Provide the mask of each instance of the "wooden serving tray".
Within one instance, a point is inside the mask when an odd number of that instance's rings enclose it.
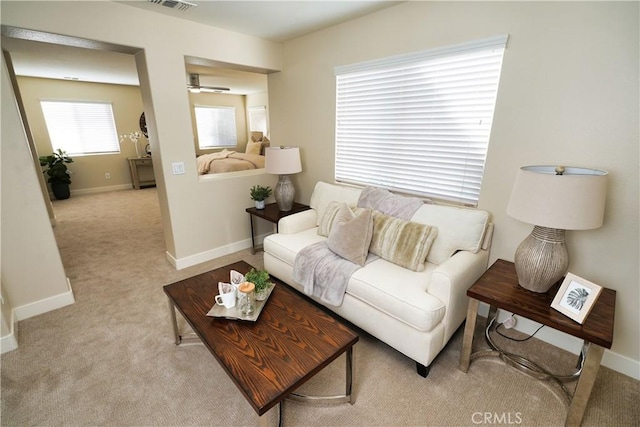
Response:
[[[223,306],[216,303],[209,311],[206,315],[210,317],[223,318],[235,320],[256,321],[275,287],[275,283],[271,283],[267,289],[267,297],[261,301],[256,300],[256,308],[252,314],[244,315],[241,313],[239,304],[233,307],[228,309]]]

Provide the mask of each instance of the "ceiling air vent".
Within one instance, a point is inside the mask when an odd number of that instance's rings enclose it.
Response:
[[[149,2],[160,5],[179,10],[184,11],[188,10],[189,8],[197,6],[197,4],[182,0],[148,0]]]

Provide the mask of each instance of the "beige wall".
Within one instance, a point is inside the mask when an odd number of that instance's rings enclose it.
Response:
[[[298,201],[307,202],[317,180],[332,181],[334,176],[335,86],[334,67],[394,55],[444,46],[507,33],[510,37],[505,56],[484,180],[478,206],[492,213],[496,226],[491,258],[512,260],[516,247],[532,228],[507,216],[505,212],[517,167],[532,164],[559,164],[603,168],[611,174],[604,227],[592,231],[568,232],[567,238],[571,257],[570,272],[618,291],[613,353],[617,355],[616,363],[625,364],[638,376],[640,321],[638,314],[640,281],[639,266],[639,121],[638,95],[639,65],[638,2],[407,2],[359,19],[285,43],[283,72],[269,75],[269,97],[273,140],[300,145],[304,172],[292,178],[299,190]]]
[[[48,155],[53,151],[40,105],[40,100],[98,101],[111,102],[117,133],[121,135],[139,130],[139,118],[143,111],[141,94],[139,87],[133,86],[80,82],[25,77],[18,77],[18,83],[39,155]],[[71,190],[75,193],[107,187],[125,188],[131,185],[131,177],[127,158],[136,156],[135,146],[126,139],[120,146],[121,153],[116,154],[72,156],[74,162],[67,167],[73,172]],[[141,155],[147,142],[143,136],[138,142]],[[105,173],[110,173],[110,179],[105,179]]]

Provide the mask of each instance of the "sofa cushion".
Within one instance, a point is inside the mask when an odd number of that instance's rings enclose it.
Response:
[[[327,244],[330,250],[341,257],[361,266],[364,266],[368,254],[372,236],[373,228],[373,220],[371,210],[365,208],[356,214],[348,207],[346,203],[342,203],[336,214],[332,227],[327,240]]]
[[[427,287],[430,281],[430,277],[436,266],[432,264],[428,264],[423,272],[414,272],[382,259],[377,259],[358,270],[353,274],[346,290],[347,294],[421,331],[430,331],[443,320],[446,308],[443,302],[427,292]]]
[[[438,234],[427,256],[427,261],[438,265],[449,259],[457,250],[465,250],[475,253],[480,251],[489,220],[489,213],[482,210],[430,204],[425,204],[412,216],[411,221],[433,226],[438,229]]]
[[[374,254],[393,263],[414,271],[424,271],[426,258],[430,248],[437,234],[437,229],[428,225],[397,218],[377,211],[373,211],[373,235],[369,251]]]
[[[345,186],[326,183],[328,182],[319,181],[316,185],[312,194],[309,205],[313,209],[317,212],[317,225],[319,225],[327,206],[334,201],[347,203],[350,206],[356,206],[362,190],[359,188]]]
[[[264,240],[264,251],[285,262],[293,267],[297,253],[305,247],[318,242],[326,240],[326,238],[317,234],[317,227],[314,227],[297,233],[289,234],[278,233],[267,236]]]

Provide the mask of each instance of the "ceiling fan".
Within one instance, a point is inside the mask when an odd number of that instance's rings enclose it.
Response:
[[[204,92],[215,93],[222,93],[230,91],[230,88],[225,87],[205,86],[201,86],[199,80],[199,74],[189,74],[189,83],[188,88],[189,92],[196,93]]]

